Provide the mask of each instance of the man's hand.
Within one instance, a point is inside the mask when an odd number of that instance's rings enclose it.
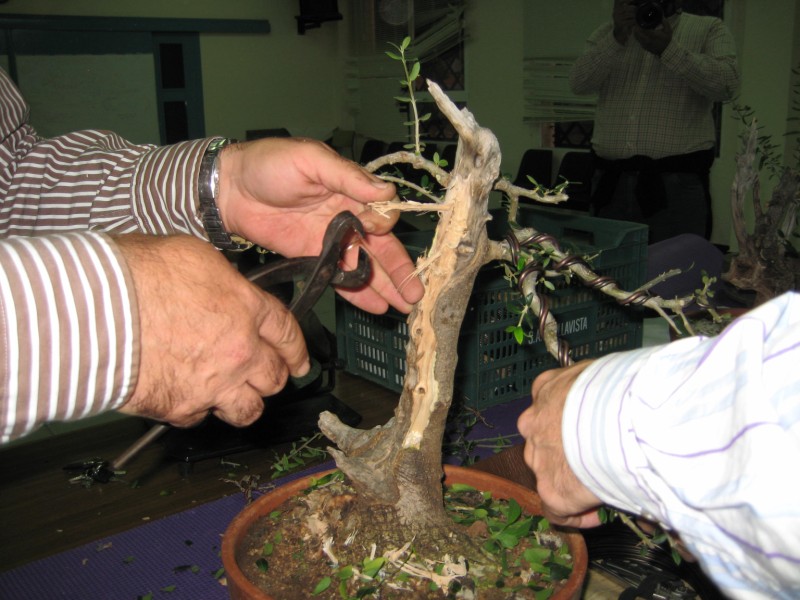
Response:
[[[564,405],[568,392],[578,375],[592,362],[585,361],[566,368],[549,370],[539,375],[534,381],[532,387],[533,404],[521,414],[518,420],[518,428],[525,440],[524,458],[527,464],[534,472],[537,483],[537,490],[542,500],[545,514],[554,523],[577,527],[592,527],[600,524],[596,510],[602,502],[580,482],[567,462],[562,441],[562,421]]]
[[[320,252],[324,231],[333,217],[342,210],[349,210],[363,222],[366,233],[364,244],[372,259],[373,273],[369,285],[360,290],[341,293],[360,308],[381,314],[390,305],[403,312],[409,312],[412,304],[421,298],[423,291],[421,283],[414,275],[414,265],[402,244],[390,232],[400,215],[383,216],[372,210],[368,204],[394,199],[396,195],[394,186],[368,173],[355,163],[345,159],[322,142],[297,138],[271,138],[228,146],[220,153],[218,206],[227,229],[286,257],[313,256]],[[354,248],[350,258],[357,256]]]
[[[634,36],[643,49],[659,57],[668,46],[672,39],[672,28],[667,19],[664,19],[660,25],[654,29],[643,29],[637,26],[633,29]]]
[[[628,40],[634,28],[637,27],[635,17],[636,8],[630,0],[615,0],[612,15],[613,23],[614,27],[613,32],[614,36],[618,43],[624,46]]]
[[[132,273],[138,302],[141,336],[138,379],[132,396],[120,410],[125,413],[166,421],[177,426],[189,426],[202,420],[210,412],[233,425],[242,426],[252,423],[263,411],[263,396],[271,395],[283,389],[289,374],[301,376],[309,370],[309,360],[302,332],[297,322],[280,300],[264,292],[237,272],[221,254],[206,242],[189,236],[158,237],[134,234],[117,237],[116,241]]]

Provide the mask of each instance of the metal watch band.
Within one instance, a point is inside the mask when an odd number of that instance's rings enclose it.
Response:
[[[237,236],[233,236],[225,230],[216,201],[218,190],[218,156],[223,147],[236,141],[225,138],[217,138],[209,144],[202,158],[199,173],[199,203],[201,220],[212,244],[219,249],[238,251],[249,249],[253,244]]]

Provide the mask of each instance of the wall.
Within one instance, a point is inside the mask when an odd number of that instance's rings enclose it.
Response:
[[[524,0],[501,0],[497,2],[472,2],[468,4],[465,20],[467,35],[465,46],[465,58],[468,106],[481,126],[491,129],[497,136],[502,154],[501,173],[513,179],[516,175],[521,157],[525,149],[535,144],[528,128],[522,124],[523,108],[523,81],[524,5]]]
[[[769,2],[757,3],[735,0],[730,2],[731,14],[730,25],[736,38],[742,79],[739,102],[752,107],[765,135],[771,135],[773,143],[783,145],[783,134],[798,127],[786,121],[791,117],[792,84],[792,69],[800,65],[797,39],[800,34],[800,5],[794,0],[773,0]],[[735,171],[735,156],[739,149],[738,137],[741,128],[728,109],[727,118],[723,120],[723,153],[713,173],[712,186],[716,190],[715,205],[718,215],[729,217],[714,228],[715,239],[727,240],[735,249],[735,239],[730,229],[729,211],[723,212],[729,205],[729,192]],[[775,183],[762,174],[762,199],[768,199]],[[790,153],[784,157],[790,160]]]
[[[210,0],[114,0],[74,0],[68,3],[57,0],[39,0],[35,3],[11,0],[0,6],[0,13],[23,14],[59,14],[121,17],[261,19],[270,20],[271,32],[265,35],[235,35],[201,34],[203,81],[207,134],[243,138],[247,129],[286,127],[294,135],[327,138],[335,127],[352,128],[352,117],[345,112],[341,83],[346,55],[347,20],[326,23],[302,36],[297,34],[295,15],[299,13],[299,2],[283,0],[228,0],[221,2]]]

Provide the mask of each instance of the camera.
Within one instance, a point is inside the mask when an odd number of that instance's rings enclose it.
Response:
[[[634,0],[633,4],[636,6],[635,18],[638,25],[643,29],[654,29],[660,25],[664,19],[669,17],[675,14],[677,9],[676,4],[673,0]]]

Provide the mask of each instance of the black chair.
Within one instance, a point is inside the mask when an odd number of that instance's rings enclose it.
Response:
[[[536,148],[532,148],[525,151],[522,157],[516,177],[513,182],[514,185],[520,187],[528,189],[532,189],[533,185],[528,178],[528,176],[532,177],[538,184],[547,188],[551,187],[553,156],[551,149]]]
[[[568,151],[563,157],[559,166],[556,180],[553,185],[555,186],[566,180],[570,182],[566,189],[569,199],[566,203],[557,204],[558,207],[589,212],[591,205],[591,194],[593,171],[593,158],[590,152]]]
[[[359,158],[359,163],[364,165],[386,154],[387,144],[381,140],[369,138],[364,141]]]

